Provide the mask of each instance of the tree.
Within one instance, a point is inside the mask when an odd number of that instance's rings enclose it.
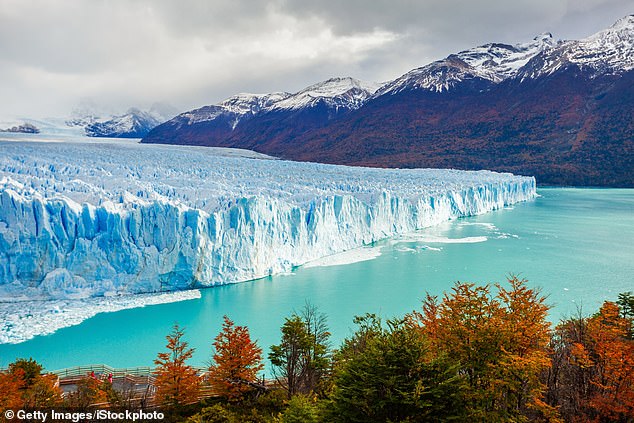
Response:
[[[587,330],[587,319],[583,318],[579,309],[579,315],[561,322],[555,329],[549,346],[551,361],[551,367],[544,375],[547,385],[546,402],[559,410],[560,414],[565,421],[572,421],[573,416],[582,416],[581,404],[583,392],[587,392],[589,388],[590,370],[586,364],[578,365],[579,355],[573,355],[572,350],[574,345],[581,346]]]
[[[435,356],[427,339],[418,328],[403,320],[389,320],[386,329],[382,327],[379,319],[371,314],[354,319],[360,327],[352,338],[344,342],[344,346],[335,356],[334,386],[330,420],[348,422],[427,421],[465,420],[464,394],[465,388],[464,380],[458,374],[458,368],[443,356]]]
[[[603,422],[629,422],[634,421],[634,341],[629,337],[631,321],[620,316],[621,312],[618,305],[612,302],[605,302],[597,315],[590,318],[588,324],[588,340],[586,350],[589,354],[590,363],[594,365],[595,374],[591,381],[595,389],[587,404],[599,420]]]
[[[310,347],[311,340],[309,335],[303,322],[299,316],[295,315],[285,319],[285,322],[281,329],[282,335],[280,344],[271,346],[271,351],[269,355],[269,359],[273,367],[273,373],[278,381],[288,392],[289,400],[293,394],[301,392],[306,392],[305,382],[307,369],[306,365]]]
[[[166,347],[168,351],[159,353],[157,359],[153,361],[157,367],[155,371],[156,380],[155,384],[156,388],[156,398],[158,402],[164,405],[177,407],[191,403],[196,402],[198,399],[200,380],[195,369],[185,363],[193,356],[194,349],[188,348],[188,343],[182,340],[185,331],[175,324],[171,334],[166,337],[168,342]]]
[[[630,339],[634,339],[634,295],[630,292],[627,292],[618,294],[618,301],[615,303],[620,307],[621,317],[629,320],[630,324],[629,325],[628,335]]]
[[[617,304],[619,307],[623,318],[632,319],[634,318],[634,294],[631,292],[627,292],[621,293],[618,296]]]
[[[310,339],[310,347],[308,353],[308,357],[306,377],[307,391],[313,391],[319,389],[322,381],[327,375],[329,370],[331,358],[329,337],[331,335],[328,329],[326,315],[322,313],[312,304],[306,302],[300,313]]]
[[[58,385],[58,379],[56,375],[50,374],[45,374],[35,378],[32,384],[28,388],[24,394],[24,408],[35,409],[49,408],[60,405],[63,401],[61,396],[62,392]]]
[[[288,398],[297,393],[307,394],[317,388],[320,382],[328,370],[330,361],[330,354],[328,341],[330,334],[327,330],[324,315],[318,312],[314,306],[307,303],[300,315],[294,313],[290,318],[286,318],[281,330],[282,336],[280,344],[271,346],[269,358],[273,366],[273,372],[277,380],[288,392]]]
[[[226,407],[219,403],[217,403],[211,406],[203,408],[200,412],[190,417],[186,421],[186,423],[241,423],[245,421],[238,415]]]
[[[37,378],[41,376],[43,368],[43,366],[38,363],[32,358],[27,359],[19,358],[9,365],[9,372],[15,373],[18,368],[23,370],[25,384],[29,386],[33,384]]]
[[[29,359],[18,359],[9,365],[9,370],[4,379],[4,383],[0,383],[7,389],[17,390],[16,392],[9,392],[5,393],[0,390],[0,396],[3,397],[11,398],[11,402],[15,402],[15,394],[19,395],[21,407],[31,409],[51,407],[59,405],[62,402],[61,391],[57,385],[57,377],[54,375],[42,373],[44,367],[30,357]]]
[[[498,292],[497,297],[503,308],[503,355],[498,373],[499,377],[497,389],[501,389],[505,402],[502,406],[508,410],[510,415],[526,415],[536,418],[530,410],[537,410],[544,418],[556,419],[556,411],[543,402],[543,397],[546,387],[540,380],[540,375],[552,365],[547,351],[551,334],[550,323],[547,319],[549,306],[545,304],[546,297],[542,296],[539,290],[528,288],[525,281],[513,276],[508,279],[510,289],[496,284]]]
[[[313,399],[303,395],[294,395],[288,402],[288,406],[281,414],[279,421],[282,423],[316,423],[320,421],[319,415],[319,411],[315,402]]]
[[[24,371],[21,369],[15,372],[7,371],[0,372],[0,411],[2,411],[10,409],[15,410],[23,408],[22,390],[25,388],[25,382]]]
[[[362,316],[355,316],[353,319],[353,323],[357,325],[358,327],[352,337],[344,339],[342,346],[336,353],[335,364],[355,355],[364,351],[369,341],[382,334],[384,331],[381,320],[375,314],[367,313]]]
[[[560,409],[565,421],[620,422],[634,422],[634,342],[631,338],[631,320],[626,318],[627,314],[614,302],[605,302],[597,313],[590,317],[579,316],[565,320],[557,326],[553,339],[552,355],[553,359],[552,373],[548,380],[548,402]]]
[[[424,302],[422,313],[412,313],[413,320],[427,337],[438,355],[446,355],[457,363],[470,388],[469,400],[473,420],[500,419],[511,419],[524,420],[531,418],[556,419],[556,411],[541,400],[545,388],[538,376],[550,366],[547,348],[549,340],[550,325],[546,319],[549,308],[538,290],[527,288],[526,281],[511,275],[508,279],[510,289],[496,284],[497,294],[493,295],[491,285],[479,286],[468,283],[456,283],[451,294],[445,294],[441,303],[429,294]]]
[[[213,344],[215,352],[213,356],[213,364],[209,369],[209,379],[212,386],[216,389],[218,393],[233,401],[241,400],[245,394],[254,388],[258,372],[263,369],[262,356],[262,351],[255,342],[251,341],[248,328],[244,326],[237,326],[225,315],[222,330],[215,339]]]

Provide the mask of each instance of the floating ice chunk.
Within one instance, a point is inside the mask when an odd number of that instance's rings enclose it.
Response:
[[[482,227],[487,230],[491,231],[495,231],[498,229],[495,225],[491,223],[481,222],[462,222],[458,225],[461,226],[478,226]]]
[[[417,233],[415,234],[409,234],[398,238],[393,241],[396,243],[410,243],[419,242],[441,244],[454,244],[475,243],[484,242],[489,239],[485,236],[477,236],[457,238],[451,238],[422,233]]]
[[[362,247],[322,258],[312,261],[304,265],[305,268],[318,267],[325,267],[342,265],[355,263],[375,259],[381,255],[381,247]]]

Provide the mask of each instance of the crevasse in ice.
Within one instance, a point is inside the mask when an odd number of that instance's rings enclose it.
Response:
[[[95,296],[177,290],[243,281],[285,271],[309,261],[459,217],[479,214],[536,196],[535,178],[485,171],[372,169],[274,160],[252,153],[243,153],[222,149],[129,144],[15,143],[4,142],[0,144],[0,300],[43,298],[81,298]]]

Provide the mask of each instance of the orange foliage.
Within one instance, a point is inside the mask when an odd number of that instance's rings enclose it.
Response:
[[[32,384],[24,394],[24,399],[25,407],[31,409],[36,409],[52,407],[60,405],[62,403],[61,390],[57,384],[58,378],[52,374],[43,374],[36,377]]]
[[[24,371],[21,369],[15,372],[0,372],[0,411],[2,411],[10,409],[15,410],[23,408],[22,390],[25,388]]]
[[[13,409],[35,409],[60,405],[62,402],[61,391],[57,384],[57,376],[48,374],[33,374],[29,380],[23,368],[15,367],[6,372],[0,372],[0,410]]]
[[[630,337],[632,320],[619,315],[621,311],[616,303],[605,302],[597,314],[589,318],[579,317],[562,322],[557,328],[553,338],[552,350],[553,368],[548,380],[550,403],[561,409],[561,414],[567,421],[583,423],[588,422],[634,422],[634,340]]]
[[[591,349],[594,363],[594,376],[590,381],[596,388],[595,393],[589,399],[587,404],[597,415],[600,421],[632,421],[634,417],[634,341],[628,338],[630,321],[619,316],[619,308],[615,303],[605,302],[597,315],[590,318],[587,327],[588,343]]]
[[[216,338],[214,343],[215,353],[213,357],[214,364],[209,369],[210,382],[219,393],[231,400],[240,400],[252,387],[248,384],[257,381],[257,373],[263,369],[262,358],[262,351],[255,342],[251,341],[248,328],[244,326],[234,326],[234,322],[224,315],[223,329]]]
[[[550,326],[546,318],[549,307],[545,303],[545,299],[538,291],[528,288],[525,281],[512,276],[508,281],[511,288],[496,285],[497,295],[492,295],[490,285],[480,286],[468,283],[456,283],[450,294],[445,294],[440,304],[435,297],[428,295],[423,304],[423,313],[413,313],[421,329],[427,336],[438,355],[445,354],[455,360],[470,386],[473,409],[478,409],[485,413],[498,412],[501,418],[526,415],[531,410],[540,412],[544,419],[554,419],[556,412],[540,399],[545,388],[539,379],[540,373],[551,365],[546,348],[549,342]]]
[[[182,340],[184,332],[178,325],[175,325],[171,334],[166,337],[168,341],[167,347],[168,351],[159,353],[157,358],[154,362],[157,367],[155,371],[156,379],[155,385],[157,390],[156,395],[157,401],[163,405],[176,406],[184,405],[196,402],[198,398],[200,384],[200,380],[195,369],[185,363],[192,357],[194,350],[187,347],[188,343]]]

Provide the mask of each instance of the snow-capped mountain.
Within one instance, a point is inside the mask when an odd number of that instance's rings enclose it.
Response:
[[[620,19],[609,28],[581,40],[573,40],[562,42],[552,48],[545,50],[532,61],[529,65],[522,68],[519,74],[519,78],[537,78],[544,75],[549,75],[570,65],[574,65],[583,71],[589,72],[593,75],[612,74],[620,74],[634,69],[634,15],[630,15]]]
[[[277,92],[266,94],[257,94],[243,93],[230,97],[216,105],[207,106],[180,114],[176,119],[180,125],[189,125],[218,120],[229,123],[234,130],[242,119],[273,111],[291,111],[315,107],[322,104],[336,112],[342,110],[353,110],[358,108],[379,88],[379,84],[367,83],[351,78],[345,78],[333,78],[310,86],[294,94],[283,92]]]
[[[349,78],[334,78],[281,98],[238,119],[220,119],[219,115],[202,111],[217,111],[218,105],[186,113],[155,128],[141,142],[237,147],[245,148],[287,159],[385,167],[445,167],[465,169],[494,169],[536,175],[541,183],[586,185],[634,186],[634,141],[634,123],[631,111],[634,107],[634,19],[633,15],[622,18],[609,28],[581,40],[556,41],[551,34],[545,33],[526,43],[518,44],[491,43],[465,50],[411,71],[379,87]],[[184,115],[197,120],[189,126],[178,124]]]
[[[274,92],[276,93],[262,94],[252,94],[244,93],[233,96],[221,102],[219,106],[228,112],[234,113],[237,115],[256,114],[276,103],[285,99],[291,96],[291,94],[284,92]]]
[[[101,108],[90,102],[84,101],[72,112],[71,117],[64,122],[70,127],[82,128],[85,135],[92,137],[135,138],[142,138],[153,128],[175,116],[179,112],[171,106],[160,103],[154,103],[147,112],[137,108],[130,108],[125,114],[115,114],[105,109]]]
[[[495,83],[514,78],[536,78],[542,75],[551,74],[569,64],[574,64],[583,69],[591,69],[597,73],[616,72],[623,72],[634,69],[634,14],[618,20],[613,26],[581,40],[555,41],[550,33],[541,34],[528,43],[513,45],[492,43],[466,50],[420,68],[415,69],[380,88],[376,95],[391,94],[410,89],[420,89],[438,92],[447,91],[454,87],[467,82],[477,80]]]
[[[249,118],[275,103],[291,96],[289,93],[281,92],[280,93],[258,94],[241,93],[228,98],[217,105],[205,106],[201,108],[180,114],[176,119],[182,124],[189,125],[216,120],[222,120],[230,123],[231,128],[235,128],[241,119],[245,117]]]
[[[437,92],[447,91],[456,86],[467,81],[477,80],[496,83],[515,76],[520,69],[531,59],[543,51],[557,45],[549,32],[534,38],[530,43],[512,45],[496,43],[492,43],[466,50],[430,64],[413,70],[380,88],[376,96],[398,93],[404,90],[419,89]]]
[[[144,112],[136,108],[131,108],[123,115],[113,117],[107,120],[98,120],[86,125],[84,128],[86,135],[93,137],[134,138],[141,138],[146,135],[149,131],[158,125],[163,122],[158,120],[148,112]]]
[[[364,82],[350,77],[332,78],[327,80],[310,86],[298,92],[270,105],[268,110],[295,110],[310,107],[315,107],[322,101],[326,106],[335,110],[353,110],[361,107],[368,98],[373,95],[380,86],[380,84]]]
[[[278,92],[267,94],[240,94],[231,97],[216,105],[207,106],[183,113],[155,128],[144,138],[144,142],[155,143],[171,143],[170,138],[174,132],[187,139],[186,144],[204,144],[212,141],[213,145],[232,147],[234,139],[239,141],[245,137],[249,137],[250,145],[242,148],[252,148],[259,143],[282,136],[289,139],[308,130],[321,127],[337,117],[361,107],[379,88],[379,84],[367,83],[348,77],[343,78],[333,78],[310,86],[296,93]]]

